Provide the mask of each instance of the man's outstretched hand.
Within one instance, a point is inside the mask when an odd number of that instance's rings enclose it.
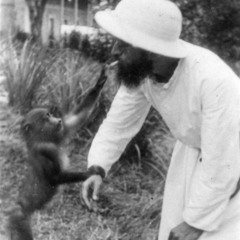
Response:
[[[203,232],[202,230],[194,228],[187,224],[188,223],[183,222],[171,230],[168,240],[198,240],[201,235]]]
[[[100,187],[102,183],[102,177],[99,175],[92,175],[83,183],[82,190],[82,195],[84,202],[90,211],[91,209],[92,211],[92,207],[91,200],[97,201],[98,199],[98,195],[100,188]],[[92,196],[91,193],[91,187],[92,189]]]

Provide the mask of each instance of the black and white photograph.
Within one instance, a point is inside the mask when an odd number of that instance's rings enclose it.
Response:
[[[0,0],[0,240],[240,240],[240,0]]]

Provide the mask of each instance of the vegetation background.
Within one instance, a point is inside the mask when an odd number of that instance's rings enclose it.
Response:
[[[157,239],[159,225],[161,214],[161,208],[165,177],[168,167],[172,149],[175,141],[165,124],[155,110],[151,109],[142,129],[127,147],[119,162],[114,165],[109,175],[105,180],[95,212],[88,212],[81,201],[81,184],[74,184],[66,186],[45,209],[35,214],[32,222],[35,238],[42,240],[50,239],[101,240],[118,240]],[[19,134],[19,124],[23,114],[38,105],[52,106],[66,112],[70,109],[76,95],[86,90],[97,78],[101,68],[103,59],[99,53],[104,46],[100,44],[90,56],[87,52],[66,48],[51,48],[41,45],[40,41],[35,42],[27,41],[23,43],[11,37],[1,40],[1,73],[6,81],[0,82],[0,88],[8,91],[8,103],[0,102],[0,129],[1,133],[0,158],[1,171],[0,178],[0,239],[6,239],[6,221],[7,211],[11,208],[18,193],[21,189],[21,183],[27,169],[27,159],[25,147]],[[183,12],[184,18],[182,38],[190,42],[209,48],[217,53],[240,75],[240,2],[236,0],[175,0]],[[95,111],[87,125],[73,136],[68,144],[69,153],[72,169],[86,169],[86,158],[92,140],[107,112],[118,87],[115,81],[114,71],[108,71],[109,78]],[[37,19],[32,19],[33,34],[38,41],[38,24]],[[117,1],[111,1],[108,5],[115,5]],[[28,6],[34,8],[34,4]],[[108,59],[108,54],[104,59]]]

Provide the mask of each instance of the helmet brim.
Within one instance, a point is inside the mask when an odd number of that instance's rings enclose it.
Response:
[[[109,33],[114,36],[134,46],[145,50],[151,52],[165,56],[175,58],[183,58],[187,56],[188,52],[188,43],[178,38],[176,41],[165,41],[156,37],[152,36],[132,27],[128,22],[123,19],[120,19],[113,11],[109,10],[104,11],[100,11],[96,13],[95,18],[96,22],[104,29]]]

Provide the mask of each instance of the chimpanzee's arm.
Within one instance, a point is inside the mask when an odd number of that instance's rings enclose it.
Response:
[[[64,171],[62,172],[58,172],[60,173],[54,176],[53,176],[52,180],[55,186],[56,185],[71,183],[80,182],[86,180],[89,176],[90,175],[86,172],[72,172]]]
[[[86,179],[92,175],[100,175],[103,179],[105,176],[105,171],[100,167],[96,166],[92,166],[86,171],[88,172],[70,172],[64,171],[55,176],[55,180],[56,184],[72,183],[81,181],[85,181]]]
[[[57,146],[53,144],[49,143],[42,143],[44,144],[40,144],[34,149],[33,162],[35,171],[37,171],[39,177],[42,176],[42,178],[48,182],[52,185],[56,185],[54,183],[54,176],[58,175],[61,171],[61,156]]]
[[[68,132],[75,129],[75,128],[80,127],[84,124],[85,124],[88,119],[92,113],[101,91],[107,78],[105,74],[105,68],[103,68],[95,86],[91,88],[81,96],[82,100],[81,99],[80,103],[75,104],[75,106],[71,112],[66,116],[63,119],[66,131]]]
[[[55,186],[62,184],[78,182],[86,180],[89,176],[87,172],[73,172],[62,170],[60,164],[57,162],[61,160],[59,158],[59,160],[55,158],[57,156],[51,155],[51,157],[55,157],[53,158],[55,159],[44,156],[39,156],[38,160],[42,161],[41,162],[41,166],[39,170],[40,171],[42,172],[42,175],[47,182],[49,182],[50,185]]]
[[[37,160],[35,166],[35,168],[37,168],[39,174],[43,176],[43,178],[49,182],[52,186],[56,186],[62,184],[68,183],[72,183],[86,180],[88,178],[89,174],[86,172],[73,172],[67,171],[62,169],[61,164],[61,154],[56,147],[52,144],[41,144],[38,148],[35,152],[35,160]]]

